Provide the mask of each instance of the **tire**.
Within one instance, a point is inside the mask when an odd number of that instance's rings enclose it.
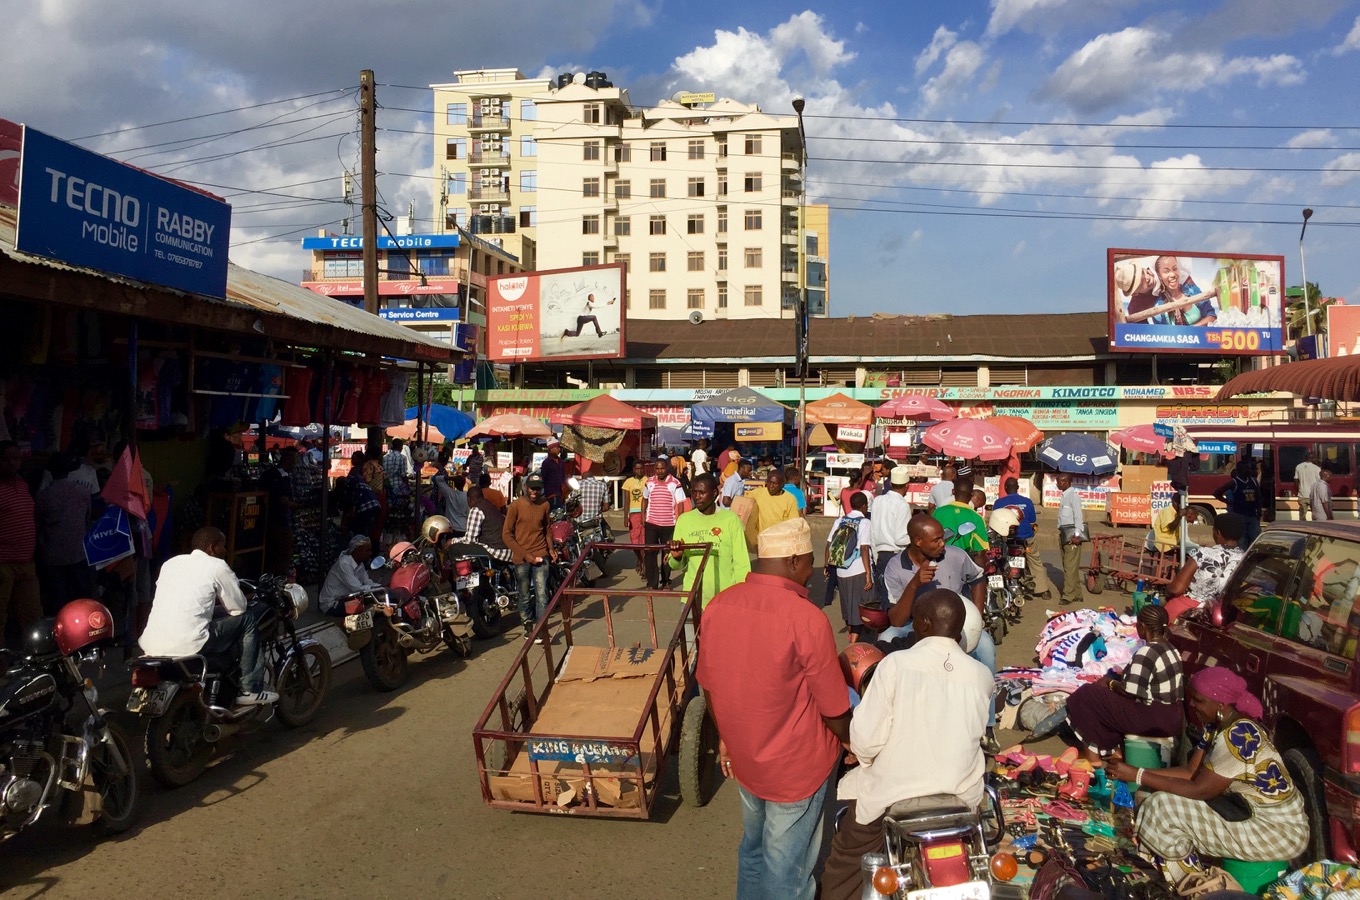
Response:
[[[718,774],[718,736],[716,726],[707,711],[706,697],[697,694],[685,707],[677,757],[678,778],[682,797],[687,804],[696,807],[702,807],[712,798]]]
[[[329,654],[323,646],[309,645],[287,658],[277,679],[275,687],[280,698],[276,705],[275,711],[280,721],[287,727],[296,728],[310,723],[319,712],[329,691],[332,675],[332,664]]]
[[[90,749],[90,775],[94,788],[101,794],[103,805],[101,815],[91,824],[102,835],[113,835],[125,832],[135,821],[140,809],[139,799],[140,779],[137,763],[132,752],[132,744],[121,728],[109,722],[107,726],[110,738],[122,758],[123,766],[118,769],[108,747],[101,743]]]
[[[444,639],[447,646],[457,654],[460,658],[469,658],[472,653],[472,637],[467,635],[458,636],[454,634],[452,628],[446,626],[444,630]]]
[[[383,620],[375,623],[371,640],[360,649],[359,654],[362,667],[366,676],[375,689],[384,692],[394,691],[403,685],[409,676],[409,662],[405,649],[401,647],[394,628]]]
[[[174,698],[165,713],[152,719],[148,724],[145,743],[147,763],[154,779],[159,783],[170,788],[180,787],[193,781],[203,772],[212,755],[213,747],[202,734],[207,723],[207,711],[194,691],[182,689]]]
[[[1304,851],[1291,861],[1291,870],[1299,868],[1306,864],[1329,858],[1329,823],[1320,776],[1321,764],[1317,753],[1310,748],[1294,748],[1283,753],[1283,761],[1290,777],[1299,790],[1304,801],[1306,817],[1309,823],[1309,841]]]
[[[489,584],[484,582],[475,594],[468,592],[466,606],[471,617],[474,636],[478,639],[485,640],[499,635],[501,614],[497,607]]]
[[[994,618],[989,630],[996,646],[1000,646],[1003,642],[1008,632],[1008,624],[1006,619],[1003,615],[998,615]]]
[[[1085,586],[1087,591],[1092,594],[1101,594],[1104,588],[1104,580],[1099,573],[1093,570],[1088,570],[1085,580]]]

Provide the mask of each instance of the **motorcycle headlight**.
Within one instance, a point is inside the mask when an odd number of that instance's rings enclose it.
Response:
[[[297,584],[288,584],[285,591],[292,602],[292,618],[298,620],[308,607],[309,603],[309,597],[305,589],[301,586]]]
[[[436,558],[436,552],[432,549],[426,549],[423,554],[423,558],[426,564],[433,565]]]

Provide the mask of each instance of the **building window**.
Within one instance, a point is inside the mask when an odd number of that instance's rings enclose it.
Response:
[[[702,309],[704,306],[704,290],[701,288],[697,289],[689,289],[687,292],[687,307],[690,309]]]
[[[631,182],[628,180],[621,180],[616,182],[615,189],[615,199],[620,200],[624,200],[631,199]]]
[[[446,159],[454,160],[467,158],[466,148],[467,150],[466,138],[451,138],[446,140]]]
[[[597,215],[590,215],[582,217],[582,235],[596,235],[600,233],[600,217]]]
[[[420,273],[430,275],[446,276],[450,274],[450,263],[453,255],[448,251],[434,250],[417,250],[416,255],[416,263]]]
[[[583,121],[588,124],[599,124],[601,121],[601,104],[597,103],[589,103],[584,104],[583,115]]]
[[[747,134],[744,139],[745,155],[760,155],[762,151],[762,136],[758,134]]]
[[[467,173],[460,172],[451,174],[448,179],[448,193],[451,195],[464,195],[467,190]]]
[[[624,274],[626,275],[630,271],[631,259],[630,254],[624,253],[615,254],[614,262],[622,264]]]
[[[666,272],[666,262],[665,253],[649,253],[649,272]]]
[[[704,271],[704,251],[690,251],[687,255],[687,271],[694,272],[700,272]]]
[[[520,150],[521,156],[526,158],[535,157],[537,153],[536,146],[536,142],[533,136],[529,135],[523,135],[520,140]]]
[[[725,159],[728,155],[728,143],[724,140],[718,143],[718,156]]]
[[[763,263],[763,249],[758,248],[746,248],[744,256],[746,268],[761,268]]]
[[[631,146],[627,143],[620,143],[614,147],[614,158],[616,162],[626,163],[631,161]]]
[[[726,210],[720,210],[717,215],[717,232],[721,234],[727,233],[728,229],[728,215]]]
[[[649,309],[654,310],[662,310],[666,308],[666,293],[664,289],[653,289],[649,291]]]
[[[688,159],[703,159],[705,154],[704,140],[701,139],[697,140],[688,140]]]
[[[650,160],[654,162],[662,162],[666,161],[666,144],[663,142],[650,142]]]
[[[763,288],[759,285],[748,285],[744,289],[745,306],[763,306]]]
[[[446,125],[461,125],[466,124],[468,108],[466,102],[452,103],[446,105]]]
[[[649,197],[655,199],[665,198],[665,179],[651,179],[649,182]]]
[[[526,170],[520,172],[520,192],[536,192],[537,186],[537,174],[536,170]]]
[[[626,216],[621,216],[615,219],[614,227],[616,236],[631,236],[631,218]]]
[[[649,235],[666,235],[666,224],[664,215],[653,215],[649,217]]]
[[[720,309],[726,309],[728,306],[728,291],[726,286],[719,286],[717,289],[717,297],[716,306]]]
[[[531,100],[520,100],[520,117],[521,121],[532,121],[537,120],[537,111],[535,102]]]
[[[758,209],[749,209],[744,211],[744,226],[747,231],[762,230],[762,211]]]
[[[600,261],[600,254],[597,252],[584,252],[582,255],[582,266],[591,266],[598,265]]]
[[[536,206],[521,206],[519,214],[519,225],[522,227],[536,227]]]
[[[819,256],[819,236],[815,233],[805,233],[805,253],[810,256]]]
[[[717,183],[717,196],[726,196],[728,192],[728,180],[726,175],[719,175]]]
[[[719,249],[717,252],[717,269],[720,271],[726,271],[728,267],[728,251],[725,249]]]
[[[583,142],[583,159],[586,161],[597,161],[601,159],[601,142],[597,140],[588,140]]]
[[[701,214],[690,214],[687,219],[687,234],[702,234],[704,231],[704,216]]]
[[[343,252],[326,255],[323,261],[323,277],[332,278],[363,277],[362,252]]]
[[[744,178],[744,190],[748,193],[760,192],[762,189],[762,174],[759,172],[747,172]]]
[[[703,197],[705,194],[705,183],[703,177],[694,177],[688,179],[687,186],[687,196],[692,198]]]
[[[597,177],[583,178],[582,191],[583,197],[600,197],[600,179]]]

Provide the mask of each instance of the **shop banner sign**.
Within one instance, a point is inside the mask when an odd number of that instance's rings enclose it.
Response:
[[[1077,490],[1084,510],[1103,512],[1107,509],[1107,495],[1112,491],[1119,491],[1120,480],[1117,475],[1105,476],[1071,475],[1072,484]],[[1052,474],[1045,474],[1043,482],[1042,497],[1042,505],[1047,508],[1055,508],[1060,505],[1062,492],[1057,485],[1056,476]]]
[[[1238,450],[1238,444],[1233,441],[1201,441],[1196,444],[1197,452],[1203,454],[1236,454]]]
[[[120,507],[109,505],[87,534],[84,545],[88,565],[97,569],[102,569],[132,555],[134,550],[128,513]]]
[[[849,443],[864,443],[867,439],[867,427],[860,425],[838,425],[836,436],[837,440]]]
[[[175,289],[222,299],[226,295],[231,209],[228,203],[24,126],[16,247],[19,251]]]
[[[460,318],[460,310],[455,307],[434,306],[425,308],[405,307],[383,307],[379,309],[379,317],[390,321],[416,323],[433,322],[457,322]]]
[[[860,469],[865,461],[865,455],[862,453],[828,453],[826,456],[826,464],[828,468]]]
[[[782,439],[782,423],[753,423],[749,424],[736,424],[735,429],[735,439],[740,442],[778,441]]]
[[[1154,435],[1166,438],[1173,438],[1175,435],[1175,429],[1173,425],[1157,422],[1153,424]]]

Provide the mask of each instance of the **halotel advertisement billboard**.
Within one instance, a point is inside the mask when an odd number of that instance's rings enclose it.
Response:
[[[487,279],[487,359],[492,362],[530,362],[549,359],[563,360],[621,358],[624,354],[625,326],[625,282],[624,263],[507,275]]]
[[[1282,256],[1246,256],[1196,252],[1108,249],[1107,266],[1111,349],[1133,352],[1211,353],[1221,355],[1265,355],[1283,352],[1284,338],[1282,320],[1284,272]]]

